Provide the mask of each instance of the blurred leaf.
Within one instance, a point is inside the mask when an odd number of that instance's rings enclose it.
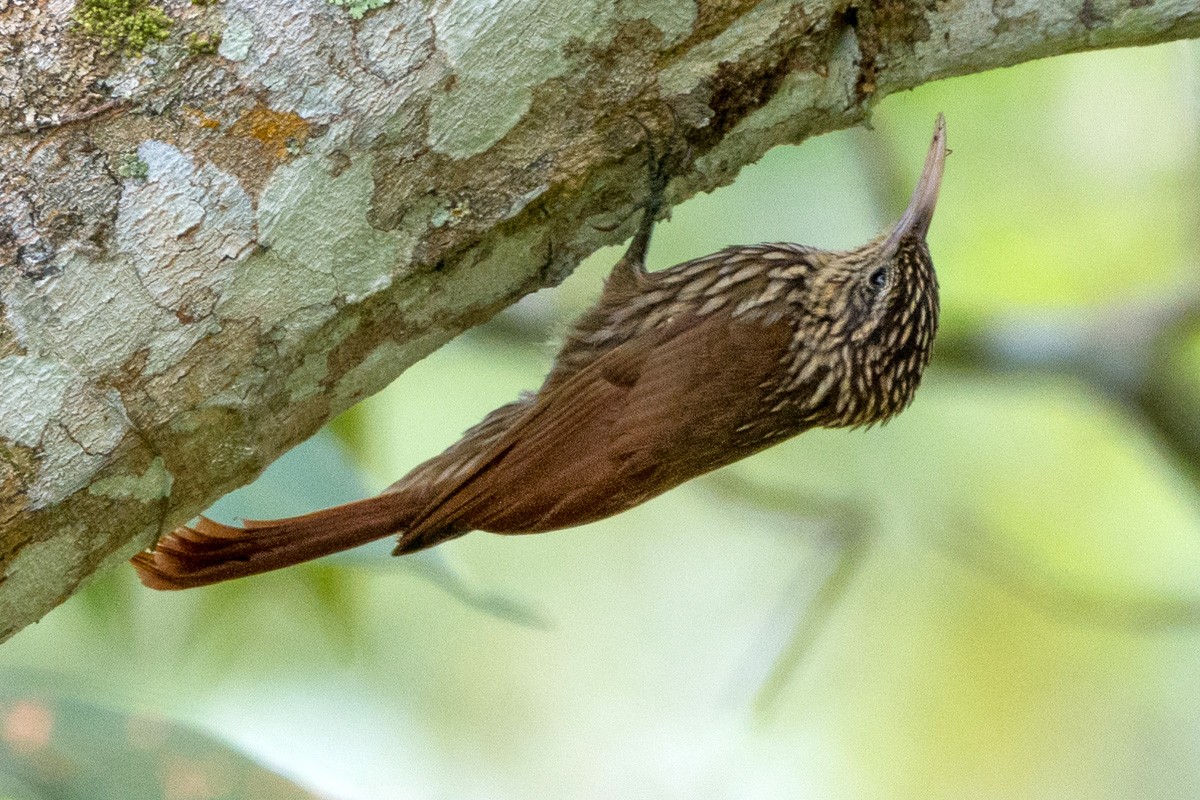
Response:
[[[360,475],[360,471],[328,429],[324,429],[286,453],[270,465],[256,481],[224,496],[205,512],[205,516],[231,521],[242,519],[270,519],[301,514],[311,511],[356,500],[368,495],[370,491]]]
[[[1179,455],[1188,462],[1186,466],[1196,485],[1200,487],[1200,304],[1188,319],[1183,320],[1172,335],[1161,337],[1161,350],[1151,364],[1152,371],[1148,376],[1148,388],[1144,400],[1150,413],[1170,437],[1171,443]]]
[[[17,800],[193,800],[284,800],[317,797],[209,736],[162,718],[116,711],[65,697],[44,689],[16,690],[13,683],[29,683],[29,677],[6,673],[0,695],[0,796]]]

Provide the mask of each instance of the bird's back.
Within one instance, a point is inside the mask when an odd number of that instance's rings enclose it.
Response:
[[[765,413],[781,358],[786,358],[795,336],[795,320],[781,310],[787,294],[770,275],[801,266],[806,251],[772,246],[735,248],[658,273],[642,276],[633,304],[623,295],[628,288],[611,281],[599,303],[574,327],[542,389],[536,394],[498,410],[451,449],[417,469],[393,489],[422,494],[424,507],[407,536],[414,544],[443,537],[447,531],[477,529],[502,533],[538,532],[577,525],[615,514],[690,479],[798,433],[806,425],[794,416]],[[763,252],[780,253],[779,258],[761,259]]]

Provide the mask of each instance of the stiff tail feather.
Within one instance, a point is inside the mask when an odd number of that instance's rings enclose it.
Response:
[[[180,527],[160,539],[153,551],[140,553],[131,560],[142,583],[150,588],[168,590],[191,588],[279,569],[357,546],[405,529],[414,511],[412,499],[402,492],[393,492],[301,516],[275,520],[244,520],[244,528],[226,526],[202,517],[194,527]]]

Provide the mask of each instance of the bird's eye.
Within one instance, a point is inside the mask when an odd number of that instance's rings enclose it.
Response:
[[[869,284],[875,289],[880,290],[886,287],[888,280],[888,271],[886,267],[880,267],[873,271],[868,277]]]

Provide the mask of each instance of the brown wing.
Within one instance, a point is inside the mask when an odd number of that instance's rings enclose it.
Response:
[[[400,550],[406,551],[448,529],[477,529],[508,533],[544,531],[577,525],[612,515],[763,446],[740,429],[761,414],[762,388],[777,368],[792,333],[785,322],[771,325],[715,314],[674,321],[658,332],[624,342],[536,398],[529,410],[474,463],[472,470],[443,486],[403,539]]]

